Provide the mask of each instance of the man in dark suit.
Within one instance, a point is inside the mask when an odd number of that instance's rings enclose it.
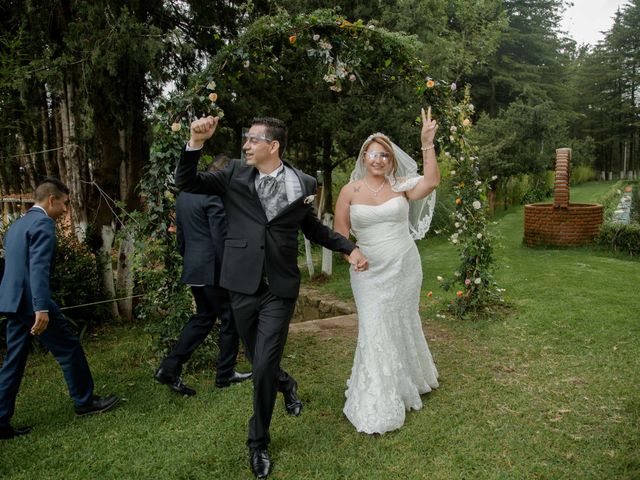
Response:
[[[22,217],[14,222],[8,230],[4,241],[6,266],[0,289],[0,312],[7,313],[7,351],[0,374],[0,440],[30,433],[31,427],[15,428],[9,424],[15,409],[15,401],[25,368],[29,346],[29,334],[37,336],[42,344],[52,353],[62,369],[70,395],[75,405],[76,415],[81,416],[106,411],[115,406],[119,400],[117,396],[100,397],[93,395],[94,386],[92,376],[83,350],[76,335],[72,332],[66,320],[51,297],[49,284],[56,243],[55,220],[66,212],[69,190],[61,181],[48,177],[34,191],[35,205]]]
[[[183,365],[211,331],[218,317],[221,321],[218,344],[219,354],[217,361],[215,385],[220,388],[251,378],[251,373],[240,373],[235,371],[236,360],[238,352],[239,338],[230,304],[228,292],[219,285],[220,271],[224,247],[224,240],[227,230],[227,222],[221,197],[214,195],[199,195],[181,191],[176,200],[176,221],[178,246],[183,259],[182,282],[190,286],[196,305],[196,312],[184,327],[176,344],[169,355],[163,360],[155,375],[156,380],[167,385],[176,392],[185,395],[195,395],[195,390],[184,384],[180,376]],[[224,167],[229,161],[228,157],[218,158],[207,170],[216,171]]]
[[[183,153],[176,172],[176,185],[188,192],[222,195],[229,224],[221,272],[221,285],[229,290],[236,323],[252,363],[254,388],[253,415],[249,423],[248,444],[252,471],[257,478],[266,478],[272,469],[268,448],[270,423],[278,390],[283,392],[287,413],[298,416],[303,404],[298,397],[296,381],[279,367],[300,285],[300,273],[297,265],[298,247],[297,236],[300,229],[308,239],[325,247],[345,254],[358,271],[367,269],[367,261],[352,242],[323,225],[314,214],[312,198],[316,190],[316,180],[282,161],[281,157],[286,146],[286,126],[282,121],[268,117],[254,119],[243,146],[246,163],[235,159],[224,171],[212,173],[196,173],[201,146],[214,134],[218,121],[217,117],[208,117],[192,122],[191,137]]]

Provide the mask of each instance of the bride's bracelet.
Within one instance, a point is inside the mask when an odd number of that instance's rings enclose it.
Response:
[[[426,146],[422,146],[421,149],[423,151],[427,151],[435,148],[435,146],[432,142],[432,144]]]

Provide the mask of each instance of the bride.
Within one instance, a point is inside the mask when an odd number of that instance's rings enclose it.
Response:
[[[376,133],[367,138],[362,146],[349,184],[342,188],[336,205],[335,230],[346,237],[352,232],[357,239],[357,244],[369,261],[369,269],[362,273],[351,268],[351,284],[357,308],[359,329],[353,367],[347,385],[344,413],[358,431],[370,434],[382,433],[400,428],[404,423],[406,411],[423,407],[420,395],[429,392],[438,386],[438,374],[422,330],[419,307],[422,278],[421,260],[414,240],[423,237],[429,227],[435,203],[435,188],[441,180],[433,144],[437,126],[436,121],[431,119],[430,108],[427,114],[422,110],[421,148],[424,162],[424,176],[418,176],[416,162],[383,134]]]

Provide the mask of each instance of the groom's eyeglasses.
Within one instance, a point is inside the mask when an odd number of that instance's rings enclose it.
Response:
[[[247,132],[243,134],[244,139],[251,144],[254,145],[258,144],[259,141],[264,141],[268,143],[272,142],[274,140],[273,139],[263,135],[254,135]]]
[[[372,152],[368,152],[365,154],[369,159],[374,160],[375,160],[379,158],[384,160],[388,160],[390,158],[390,154],[386,152],[374,151]]]

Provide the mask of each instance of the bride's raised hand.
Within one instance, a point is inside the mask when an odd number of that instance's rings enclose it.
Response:
[[[422,148],[425,149],[433,146],[436,132],[438,127],[437,122],[431,118],[431,107],[429,106],[426,114],[424,108],[421,109],[422,123],[421,138]]]

